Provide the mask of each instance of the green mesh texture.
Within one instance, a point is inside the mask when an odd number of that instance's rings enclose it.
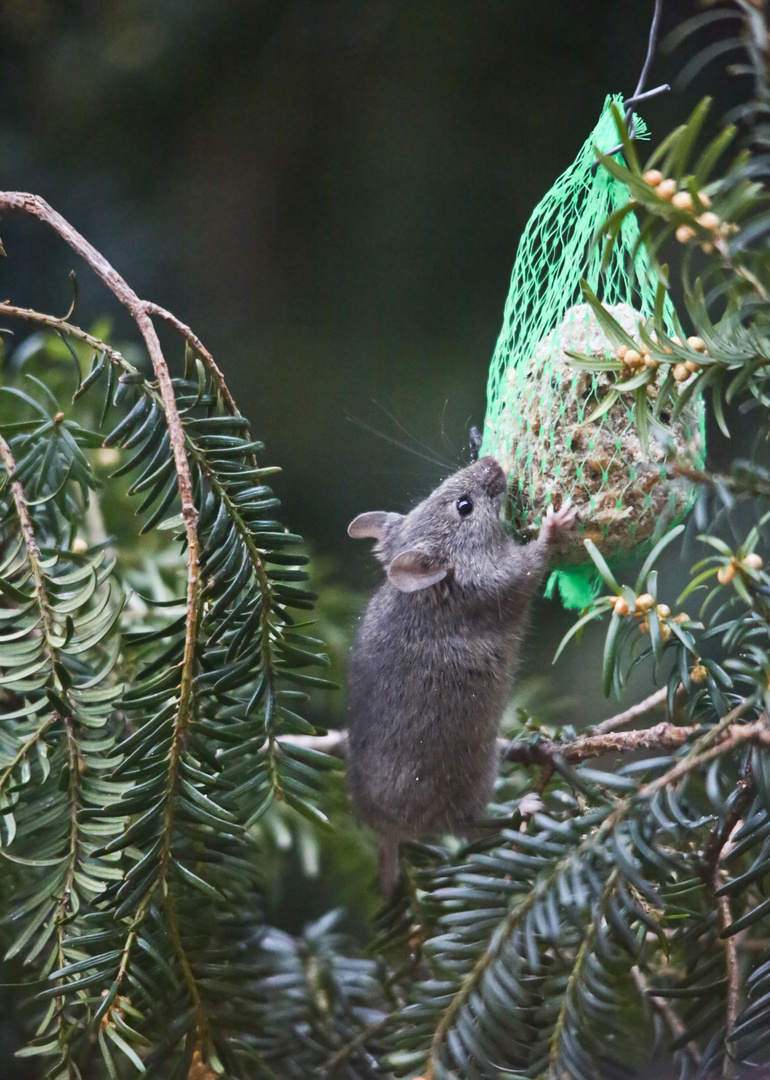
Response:
[[[547,505],[570,499],[578,506],[577,529],[557,553],[557,566],[565,567],[589,560],[582,539],[589,536],[607,558],[639,551],[684,517],[694,498],[687,485],[665,479],[665,464],[672,455],[694,465],[702,464],[704,416],[702,399],[692,400],[678,423],[669,427],[666,442],[652,440],[643,448],[634,425],[632,396],[620,396],[610,410],[594,422],[586,422],[613,384],[614,374],[577,369],[564,354],[565,348],[604,359],[615,352],[582,296],[579,280],[584,277],[598,298],[630,335],[639,341],[638,324],[652,319],[658,282],[641,247],[632,259],[640,231],[634,213],[626,216],[609,264],[602,269],[602,245],[593,242],[602,223],[629,199],[627,189],[600,167],[592,173],[596,147],[607,151],[619,142],[611,104],[623,100],[618,96],[607,98],[599,122],[572,163],[536,207],[519,242],[501,331],[490,367],[482,453],[493,454],[510,477],[514,526],[524,540],[535,536]],[[674,332],[674,312],[667,298],[662,321],[669,336]],[[581,601],[586,596],[579,570],[571,575]],[[643,121],[635,116],[637,138],[647,133]]]

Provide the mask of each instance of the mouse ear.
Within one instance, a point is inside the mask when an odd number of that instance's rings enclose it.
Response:
[[[450,567],[424,552],[417,550],[406,550],[393,559],[388,568],[388,578],[394,587],[403,592],[414,592],[422,590],[442,580],[448,575]]]
[[[402,515],[380,511],[359,514],[348,526],[348,534],[353,538],[367,538],[382,539],[387,527],[392,523],[402,519]]]

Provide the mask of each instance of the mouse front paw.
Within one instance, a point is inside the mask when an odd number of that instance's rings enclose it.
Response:
[[[558,510],[554,510],[553,504],[549,504],[541,527],[542,532],[546,537],[555,533],[569,528],[574,521],[577,513],[577,508],[568,499]]]

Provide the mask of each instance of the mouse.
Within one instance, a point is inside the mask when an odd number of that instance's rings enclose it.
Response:
[[[359,514],[348,527],[350,537],[375,539],[374,553],[386,570],[386,579],[372,596],[359,623],[348,666],[347,734],[347,783],[352,807],[358,818],[375,830],[380,840],[379,886],[386,899],[393,894],[398,880],[399,846],[405,840],[445,833],[464,833],[483,814],[499,770],[498,731],[527,627],[532,602],[547,567],[556,533],[569,527],[576,512],[567,501],[545,513],[537,539],[520,545],[506,531],[501,516],[508,480],[496,459],[486,456],[452,474],[408,514],[380,511]]]

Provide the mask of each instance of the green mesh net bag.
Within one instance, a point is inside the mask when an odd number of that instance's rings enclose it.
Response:
[[[600,167],[594,171],[595,147],[607,152],[618,143],[618,135],[612,97],[608,97],[600,120],[569,169],[563,173],[534,210],[518,246],[501,332],[490,367],[487,410],[481,452],[494,455],[510,478],[513,528],[523,541],[535,537],[549,502],[558,507],[569,498],[577,508],[576,530],[561,538],[548,591],[558,585],[567,606],[583,607],[595,593],[595,568],[581,539],[590,538],[607,560],[639,554],[684,517],[695,499],[691,485],[666,475],[669,461],[700,468],[704,455],[704,413],[702,399],[693,395],[674,423],[662,407],[650,433],[635,423],[633,394],[613,392],[613,385],[624,378],[617,370],[601,370],[601,365],[623,353],[611,320],[637,342],[639,365],[646,363],[640,326],[651,335],[658,281],[638,244],[639,230],[634,213],[626,215],[609,261],[603,268],[601,245],[594,242],[599,227],[628,200],[627,188]],[[661,331],[671,339],[677,322],[668,297],[663,304]],[[583,299],[582,278],[613,319],[609,320]],[[668,367],[661,364],[646,394],[653,399]],[[597,361],[597,368],[576,363],[570,352]],[[635,116],[636,138],[646,133],[644,122]]]

